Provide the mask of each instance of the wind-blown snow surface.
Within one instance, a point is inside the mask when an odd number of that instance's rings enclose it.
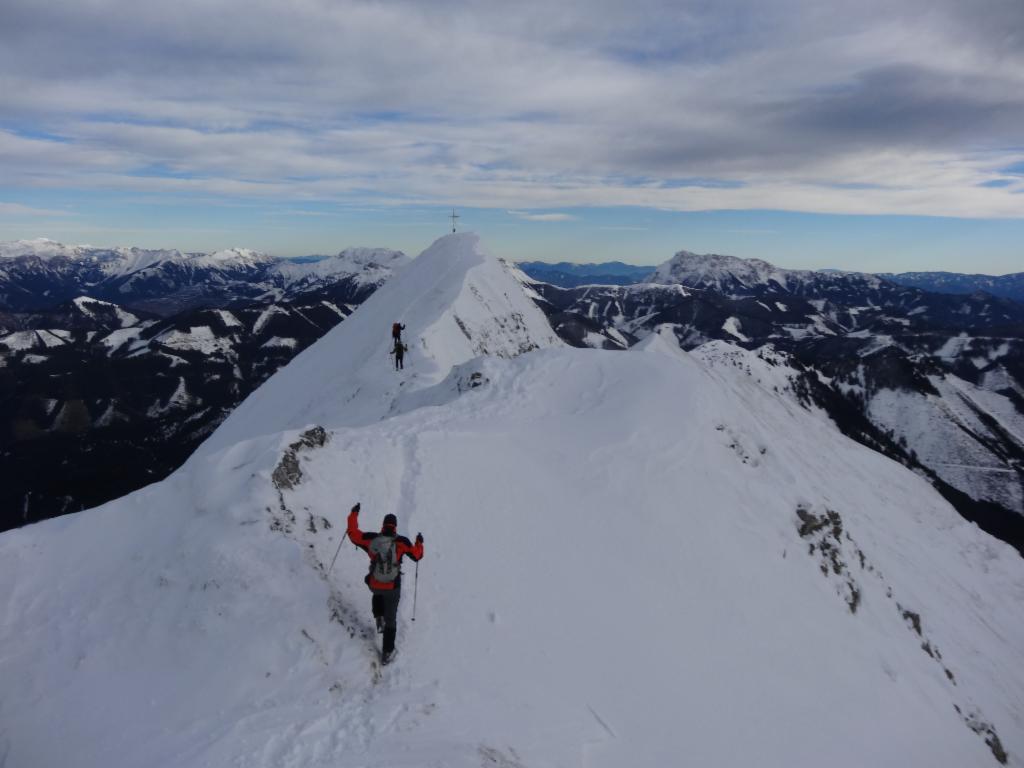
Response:
[[[1024,765],[1024,566],[1014,550],[964,522],[923,479],[839,434],[823,416],[803,410],[785,392],[785,372],[755,354],[720,344],[698,356],[686,355],[659,332],[628,353],[564,348],[529,306],[511,270],[479,253],[473,236],[443,238],[251,397],[183,469],[164,482],[99,508],[0,535],[0,758],[8,766],[403,766],[973,766],[996,765],[986,728],[996,731],[1012,765]],[[426,534],[415,624],[411,620],[414,573],[406,568],[396,663],[376,671],[363,554],[346,544],[327,578],[348,507],[360,500],[366,529],[394,511],[404,532]],[[299,481],[279,492],[270,476],[299,430],[314,422],[328,428],[328,443],[299,451]],[[388,332],[393,319],[405,320],[412,349],[404,375],[388,370]]]

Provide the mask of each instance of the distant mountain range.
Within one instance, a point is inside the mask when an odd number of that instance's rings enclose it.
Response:
[[[349,249],[333,257],[312,257],[298,263],[239,249],[209,255],[135,249],[104,250],[64,246],[48,240],[0,244],[0,465],[0,530],[105,502],[168,475],[253,389],[342,320],[409,258],[400,252],[381,249]],[[95,297],[116,297],[119,303]]]
[[[744,283],[769,285],[773,280],[785,291],[780,279],[796,285],[814,282],[826,286],[829,276],[860,275],[865,282],[876,277],[892,283],[933,292],[959,295],[983,292],[999,297],[1024,302],[1024,272],[999,276],[945,272],[855,273],[835,269],[809,270],[791,270],[779,268],[760,260],[710,254],[702,255],[681,251],[687,255],[688,267],[693,272],[685,279],[696,287],[730,290],[741,289]],[[632,285],[652,280],[656,267],[630,265],[619,261],[581,264],[566,262],[553,263],[529,261],[517,264],[527,275],[537,280],[562,287],[576,287],[582,285]],[[715,278],[716,274],[736,281],[732,286]]]
[[[979,274],[965,274],[945,272],[907,272],[895,274],[882,272],[879,276],[897,283],[924,289],[929,291],[954,294],[969,294],[977,292],[984,292],[1001,297],[1024,302],[1024,272],[995,276]]]
[[[649,282],[710,290],[733,298],[774,295],[830,300],[838,306],[861,307],[857,312],[877,315],[882,310],[904,314],[911,324],[919,321],[951,328],[989,328],[1024,321],[1024,304],[978,292],[965,295],[931,291],[901,284],[878,275],[857,272],[782,269],[762,260],[720,255],[702,255],[681,251],[657,268]]]
[[[350,289],[349,300],[357,298],[389,275],[391,269],[409,260],[403,253],[384,249],[353,248],[332,256],[313,256],[300,259],[285,259],[246,249],[229,249],[207,254],[133,248],[110,249],[64,245],[48,239],[0,243],[0,311],[27,312],[48,309],[82,295],[165,316],[204,306],[223,306],[231,302],[290,300],[307,293],[344,284]]]

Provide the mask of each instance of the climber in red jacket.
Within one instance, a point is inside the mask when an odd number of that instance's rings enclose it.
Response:
[[[401,589],[401,560],[406,554],[414,561],[419,561],[423,555],[423,534],[418,534],[414,545],[408,538],[397,534],[397,517],[393,514],[388,514],[384,517],[381,532],[362,532],[357,524],[361,504],[356,504],[351,510],[347,520],[347,532],[351,542],[369,554],[371,562],[365,581],[373,593],[372,608],[378,633],[383,633],[381,661],[386,665],[394,657],[397,626],[397,615]]]

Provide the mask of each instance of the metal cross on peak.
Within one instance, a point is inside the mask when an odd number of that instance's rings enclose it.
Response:
[[[456,233],[456,220],[461,217],[455,213],[455,209],[453,207],[452,214],[448,217],[452,219],[452,233]]]

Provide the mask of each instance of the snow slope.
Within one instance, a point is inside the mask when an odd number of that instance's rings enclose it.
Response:
[[[968,525],[920,477],[840,435],[826,419],[776,392],[786,376],[770,359],[721,343],[691,357],[660,331],[626,353],[561,347],[523,293],[512,269],[482,254],[473,235],[460,235],[439,240],[341,324],[251,396],[184,468],[167,480],[104,507],[0,534],[0,765],[13,766],[128,766],[666,766],[986,766],[1005,748],[1010,765],[1024,766],[1024,563],[1012,549]],[[403,530],[427,536],[412,623],[414,572],[407,566],[396,663],[382,671],[375,666],[364,555],[345,544],[328,577],[347,507],[360,500],[366,529],[394,511]],[[404,375],[389,371],[387,330],[395,319],[405,321],[411,350]]]
[[[1024,450],[1024,419],[1007,396],[974,385],[951,374],[945,373],[928,376],[932,393],[884,388],[868,394],[868,412],[873,422],[911,445],[920,459],[948,483],[976,498],[995,502],[1024,514],[1024,488],[1019,457]],[[1007,454],[1007,446],[1017,449],[1011,454]]]

